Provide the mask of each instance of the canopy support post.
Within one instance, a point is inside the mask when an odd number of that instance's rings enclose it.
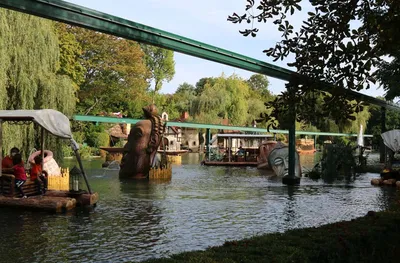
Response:
[[[40,147],[41,155],[41,169],[43,172],[44,164],[44,138],[45,130],[42,126],[41,128],[41,140],[40,144],[41,143]]]
[[[206,133],[206,144],[207,150],[206,152],[207,156],[207,160],[210,160],[210,151],[211,153],[210,148],[210,130],[211,129],[207,128]]]
[[[82,173],[82,175],[85,181],[89,194],[92,194],[91,188],[90,186],[84,170],[80,154],[78,150],[78,147],[75,141],[73,140],[71,140],[71,146],[74,152],[79,165],[79,167]]]

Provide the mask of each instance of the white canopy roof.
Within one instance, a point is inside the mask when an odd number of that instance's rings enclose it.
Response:
[[[400,130],[391,130],[381,134],[381,136],[383,139],[384,144],[393,151],[395,152],[399,152],[400,150]]]
[[[31,121],[35,122],[49,132],[54,135],[61,138],[68,139],[72,139],[72,134],[71,132],[69,119],[65,115],[58,111],[50,109],[43,109],[41,110],[0,110],[0,118],[4,121]]]

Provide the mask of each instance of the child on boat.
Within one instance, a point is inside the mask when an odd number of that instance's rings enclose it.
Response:
[[[34,163],[31,163],[30,180],[35,182],[37,185],[39,190],[43,195],[47,191],[48,181],[47,177],[48,175],[47,171],[43,170],[42,169],[42,157],[39,155],[34,158]],[[43,189],[42,187],[43,184]]]
[[[15,177],[15,183],[16,187],[19,191],[21,194],[22,198],[27,198],[27,197],[24,193],[22,187],[26,181],[26,179],[27,179],[23,161],[22,162],[22,158],[21,154],[18,153],[13,156],[13,164],[14,166],[10,169],[12,170]]]
[[[16,154],[20,153],[20,150],[18,148],[14,147],[10,150],[10,154],[3,158],[2,161],[2,168],[4,169],[8,169],[13,167],[13,158],[15,155]]]

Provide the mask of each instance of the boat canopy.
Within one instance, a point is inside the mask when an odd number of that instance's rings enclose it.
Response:
[[[383,139],[384,144],[393,151],[395,152],[399,152],[400,150],[400,130],[391,130],[381,134],[381,136]]]
[[[215,142],[218,138],[228,138],[243,139],[241,138],[248,139],[262,139],[274,137],[273,135],[265,134],[216,134],[216,135],[210,142],[211,144]]]
[[[3,121],[17,121],[15,122],[31,121],[36,123],[55,136],[66,139],[72,139],[72,133],[70,127],[70,122],[67,116],[58,111],[50,109],[42,109],[40,110],[0,110],[0,119]]]

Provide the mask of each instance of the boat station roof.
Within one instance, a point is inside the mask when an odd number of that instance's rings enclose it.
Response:
[[[69,118],[60,112],[55,110],[49,109],[43,109],[39,110],[0,110],[0,120],[4,121],[15,122],[34,122],[36,123],[55,136],[66,139],[72,139],[72,131],[71,133]]]

